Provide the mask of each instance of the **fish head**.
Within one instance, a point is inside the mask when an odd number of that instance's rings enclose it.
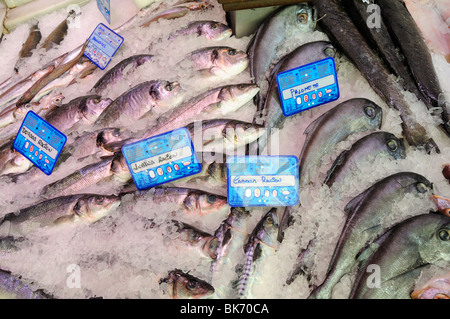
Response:
[[[249,60],[248,56],[244,51],[228,47],[219,47],[212,51],[212,59],[217,69],[215,69],[214,74],[218,76],[224,76],[224,77],[236,75],[240,73],[246,69],[249,64]]]
[[[395,135],[388,133],[385,137],[384,145],[385,145],[387,153],[391,155],[394,159],[402,159],[406,158],[406,154],[405,147],[403,139],[398,139]]]
[[[258,232],[257,236],[260,241],[267,245],[276,249],[279,227],[279,223],[278,208],[272,208],[263,218],[260,223]]]
[[[237,121],[230,121],[225,127],[222,133],[223,136],[230,146],[237,148],[241,146],[246,145],[251,143],[260,137],[264,134],[266,130],[264,126],[256,124]]]
[[[249,219],[251,216],[250,212],[243,207],[232,207],[227,221],[230,226],[234,229],[241,232],[242,233],[246,233],[247,231],[247,223]]]
[[[200,33],[205,35],[207,39],[215,41],[218,41],[231,37],[232,33],[232,29],[230,28],[226,25],[222,23],[214,21],[209,21],[202,24],[201,27]]]
[[[222,88],[219,94],[219,98],[220,102],[218,104],[219,109],[222,115],[226,115],[227,114],[235,111],[248,102],[259,92],[260,88],[255,84],[246,84],[242,83],[242,84],[226,86]]]
[[[208,297],[214,293],[214,289],[211,285],[206,282],[186,273],[184,273],[180,270],[176,269],[176,270],[170,272],[167,278],[162,279],[159,283],[167,283],[171,289],[170,292],[172,299],[196,299]]]
[[[420,232],[415,236],[420,236],[421,240],[417,248],[420,257],[424,263],[433,263],[439,260],[446,262],[450,261],[450,217],[444,216],[440,214],[429,214],[428,218],[431,222],[421,224]]]
[[[206,171],[208,176],[212,177],[214,180],[220,183],[226,183],[226,164],[215,161],[214,161],[207,166],[207,170]]]
[[[106,128],[100,131],[97,136],[96,145],[100,147],[101,146],[124,140],[128,134],[127,130],[123,128]]]
[[[290,10],[293,14],[294,23],[297,28],[300,32],[308,32],[314,30],[316,26],[317,18],[317,12],[313,6],[306,2],[295,5],[295,10]]]
[[[213,236],[204,237],[202,249],[203,254],[204,254],[214,260],[217,259],[217,254],[219,245],[219,241],[217,237]]]
[[[93,95],[86,98],[84,106],[83,106],[81,111],[83,115],[88,121],[89,123],[93,123],[104,110],[113,102],[111,99],[107,98],[104,99],[100,97],[102,96]]]
[[[111,171],[116,179],[122,182],[126,182],[130,180],[131,178],[131,174],[130,172],[124,156],[123,156],[121,152],[115,155],[111,163]]]
[[[113,195],[104,196],[102,195],[88,195],[83,197],[77,201],[73,209],[74,214],[83,220],[90,222],[94,222],[100,219],[118,207],[121,203],[120,197]]]
[[[14,157],[5,164],[3,168],[0,172],[0,175],[14,174],[23,173],[25,172],[33,165],[31,161],[30,161],[24,156],[17,152],[15,152]]]
[[[176,81],[172,82],[166,81],[158,81],[157,85],[151,89],[150,93],[158,105],[164,107],[173,107],[181,103],[186,95],[186,91],[181,88],[180,84]]]
[[[227,199],[226,197],[214,194],[206,193],[200,193],[192,196],[196,196],[196,201],[202,215],[204,215],[216,212],[220,210],[223,206],[227,204]]]
[[[153,57],[152,55],[143,55],[139,57],[136,61],[136,66],[140,66],[146,63],[147,62],[152,61]]]
[[[356,108],[355,112],[358,112],[358,114],[362,120],[362,125],[368,129],[377,129],[381,128],[382,120],[382,108],[373,102],[367,99],[355,99],[349,102],[354,104],[355,108]]]

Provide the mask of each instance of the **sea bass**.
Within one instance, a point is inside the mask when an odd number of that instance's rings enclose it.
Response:
[[[206,298],[210,296],[214,293],[214,287],[213,287],[205,281],[197,278],[178,269],[169,272],[168,276],[160,280],[160,284],[167,284],[169,288],[169,294],[172,299],[195,299]]]
[[[232,30],[228,26],[222,23],[215,21],[192,21],[187,24],[187,26],[180,29],[174,32],[169,35],[169,39],[171,40],[180,36],[193,35],[201,36],[213,41],[219,41],[232,36]]]

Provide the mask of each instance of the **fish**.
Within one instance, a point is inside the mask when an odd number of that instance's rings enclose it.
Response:
[[[157,187],[152,190],[137,191],[135,194],[135,198],[146,198],[150,196],[155,203],[161,205],[161,204],[176,203],[180,205],[186,214],[201,215],[207,215],[212,213],[216,213],[221,210],[228,207],[227,202],[227,197],[200,190],[190,188],[174,187]]]
[[[144,82],[132,88],[124,93],[112,102],[102,113],[94,123],[94,127],[104,127],[116,124],[124,118],[129,119],[138,119],[142,117],[147,113],[155,109],[164,108],[170,109],[181,103],[186,93],[181,87],[178,82],[170,82],[163,80],[153,80]]]
[[[428,152],[435,151],[440,152],[439,148],[433,139],[429,137],[428,133],[425,127],[416,121],[415,117],[401,90],[389,72],[368,45],[365,39],[358,30],[348,15],[337,0],[323,1],[325,0],[314,0],[313,4],[316,8],[321,19],[319,23],[328,36],[332,39],[339,49],[342,52],[347,56],[365,77],[373,90],[380,96],[387,105],[397,110],[402,121],[402,128],[403,134],[409,145],[424,149]]]
[[[190,123],[184,127],[190,132],[195,145],[197,140],[201,137],[201,145],[195,146],[196,151],[226,153],[230,151],[233,151],[254,141],[264,133],[265,129],[263,126],[237,120],[223,119],[214,119]]]
[[[249,66],[249,60],[247,55],[244,51],[224,46],[217,46],[215,47],[207,47],[196,50],[188,54],[186,58],[189,62],[188,68],[197,71],[203,76],[207,78],[211,77],[223,80],[230,78],[244,71]]]
[[[205,256],[210,258],[213,260],[217,259],[216,253],[218,242],[217,238],[192,226],[182,222],[175,220],[171,220],[168,226],[172,228],[177,228],[174,230],[169,230],[168,233],[176,232],[177,236],[171,235],[171,239],[177,240],[181,241],[185,243],[190,247],[198,250]]]
[[[404,1],[375,0],[380,7],[381,15],[386,24],[391,32],[392,37],[394,37],[402,51],[420,91],[428,102],[435,108],[439,108],[441,112],[440,114],[443,121],[443,127],[446,133],[450,136],[450,103],[442,101],[443,90],[441,88],[437,74],[435,70],[430,52],[419,28],[405,5]]]
[[[41,289],[34,290],[30,284],[25,283],[22,277],[15,275],[8,271],[0,270],[0,299],[53,299],[53,297],[45,292]]]
[[[4,146],[0,149],[0,176],[5,175],[13,174],[17,174],[25,172],[33,166],[33,163],[24,156],[12,148],[12,143]]]
[[[450,217],[450,199],[445,198],[437,195],[433,195],[434,202],[436,203],[437,208],[439,212],[449,217]]]
[[[39,29],[39,27],[38,22],[31,26],[29,34],[26,40],[23,44],[21,49],[19,53],[19,60],[23,58],[30,57],[31,57],[32,53],[32,51],[36,49],[38,45],[42,38],[42,35]]]
[[[450,261],[450,217],[434,214],[423,214],[409,218],[391,228],[377,240],[378,248],[368,259],[365,264],[366,266],[359,272],[358,277],[352,289],[350,299],[383,299],[410,298],[409,295],[403,296],[398,292],[399,286],[395,284],[395,279],[405,274],[414,269],[441,261]],[[369,287],[367,283],[371,280],[369,276],[373,275],[373,271],[367,268],[372,265],[377,265],[378,288]]]
[[[201,36],[213,41],[220,41],[227,38],[231,37],[232,33],[232,29],[226,25],[220,22],[214,21],[205,21],[194,21],[190,22],[184,27],[174,32],[169,35],[169,40],[172,40],[180,36],[193,35]]]
[[[251,297],[251,286],[261,270],[264,259],[275,252],[278,246],[278,241],[277,241],[279,221],[277,208],[272,208],[269,212],[265,214],[249,236],[248,240],[244,246],[244,251],[247,258],[244,268],[240,277],[237,295],[239,299]]]
[[[302,33],[306,33],[314,31],[317,19],[317,13],[314,7],[306,2],[293,5],[282,7],[265,20],[258,29],[248,45],[247,52],[250,58],[250,63],[249,67],[251,76],[257,84],[265,80],[270,81],[269,74],[273,66],[277,61],[280,46],[287,42],[292,35]],[[260,101],[261,95],[255,101],[257,106],[262,106]],[[258,112],[263,112],[259,108]]]
[[[388,132],[379,131],[381,132],[375,132],[365,136],[354,143],[349,150],[343,151],[335,160],[327,174],[324,183],[330,187],[336,183],[339,186],[345,179],[360,173],[360,169],[358,169],[359,163],[365,163],[369,162],[372,163],[378,158],[388,158],[392,160],[404,159],[407,157],[403,140]]]
[[[96,83],[90,92],[100,95],[110,86],[121,81],[125,75],[135,71],[139,67],[142,65],[152,61],[154,56],[150,54],[140,54],[131,56],[123,60],[117,64],[102,76]]]
[[[241,83],[241,84],[223,86],[209,90],[186,102],[172,109],[169,114],[165,113],[159,118],[157,124],[146,132],[142,138],[153,136],[181,127],[190,123],[192,119],[199,120],[221,116],[237,111],[242,106],[251,100],[260,89],[254,84]]]
[[[417,196],[421,194],[431,194],[432,188],[431,182],[421,175],[410,172],[403,172],[391,175],[377,182],[349,202],[344,209],[347,215],[345,224],[332,256],[326,276],[323,282],[312,293],[309,298],[314,299],[330,299],[334,287],[344,275],[350,273],[352,266],[355,265],[359,252],[361,252],[365,246],[369,244],[389,229],[393,225],[386,225],[384,219],[393,214],[394,203],[409,194],[413,194]],[[399,216],[399,219],[404,219],[408,216]]]
[[[426,283],[420,287],[417,287],[411,294],[411,299],[450,299],[450,273],[448,272],[440,276],[437,276],[431,279]]]
[[[337,50],[332,44],[326,41],[318,41],[302,45],[290,53],[286,55],[273,67],[271,75],[267,80],[270,82],[268,91],[265,98],[260,97],[259,102],[263,104],[258,107],[254,119],[254,123],[264,125],[269,132],[252,145],[249,152],[252,154],[261,153],[266,146],[267,140],[273,129],[281,129],[286,119],[282,111],[278,90],[276,75],[281,72],[286,71],[320,60],[330,57],[337,57]]]
[[[443,168],[442,173],[445,178],[446,179],[450,182],[450,164],[447,164],[443,165]]]
[[[205,281],[195,277],[178,269],[169,272],[167,277],[160,280],[159,284],[167,284],[169,289],[168,290],[169,294],[172,299],[197,299],[210,297],[214,292],[214,287]]]
[[[8,213],[0,219],[0,238],[12,237],[17,238],[27,237],[32,232],[45,227],[59,227],[66,224],[85,223],[93,223],[99,220],[117,208],[121,203],[121,197],[114,195],[79,194],[59,197],[43,201],[33,206],[21,209],[16,212]]]
[[[44,41],[44,42],[41,47],[42,48],[43,48],[47,51],[51,49],[54,45],[59,45],[64,39],[67,34],[69,26],[68,25],[68,19],[72,19],[76,16],[76,12],[73,10],[71,10],[68,15],[48,36]]]

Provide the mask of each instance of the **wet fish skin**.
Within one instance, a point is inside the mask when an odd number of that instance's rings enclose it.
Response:
[[[227,184],[227,176],[226,155],[218,153],[212,154],[208,152],[197,152],[199,159],[202,163],[202,170],[200,173],[176,181],[176,184],[187,185],[191,183],[200,182],[205,184],[210,185],[216,188],[220,188],[225,189]]]
[[[76,12],[72,10],[66,18],[54,29],[44,41],[44,42],[41,47],[45,49],[47,51],[51,49],[54,45],[59,45],[64,39],[67,34],[69,26],[68,25],[68,19],[72,19],[76,17]]]
[[[433,198],[436,204],[438,211],[443,214],[449,217],[450,217],[450,199],[445,198],[437,195],[433,195]]]
[[[369,258],[366,263],[367,266],[375,264],[379,266],[380,284],[380,288],[370,289],[367,285],[367,278],[372,273],[365,270],[365,268],[361,270],[350,295],[350,299],[370,299],[374,298],[381,299],[391,299],[396,297],[395,287],[390,286],[389,281],[419,267],[434,263],[440,260],[445,261],[450,261],[450,217],[434,214],[422,214],[408,219],[396,225],[382,236],[378,241],[379,247]]]
[[[19,58],[24,58],[29,57],[32,55],[32,51],[36,48],[40,41],[41,41],[42,37],[41,33],[39,29],[38,23],[31,25],[29,35],[26,40],[23,44],[21,49],[19,53]]]
[[[450,273],[446,273],[445,275],[439,276],[434,277],[421,287],[416,288],[411,294],[411,299],[450,299]]]
[[[151,23],[159,20],[160,19],[165,19],[169,20],[179,18],[184,16],[191,11],[206,10],[212,7],[207,0],[202,2],[193,2],[182,4],[177,5],[171,8],[167,9],[152,16],[150,20],[140,26],[143,27],[148,27]]]
[[[113,180],[122,183],[120,184],[124,184],[126,183],[132,179],[132,177],[127,164],[125,158],[122,153],[123,152],[117,152],[113,157],[111,165],[111,171],[113,178]]]
[[[153,110],[153,108],[172,108],[179,104],[183,99],[186,93],[181,87],[178,82],[170,82],[163,80],[153,80],[144,82],[132,88],[121,95],[108,106],[98,118],[94,124],[95,127],[103,127],[110,126],[115,124],[125,117],[128,118],[138,119],[142,117],[147,113]]]
[[[22,209],[17,212],[6,214],[0,221],[0,238],[12,236],[16,238],[26,237],[29,233],[41,228],[59,226],[68,223],[86,222],[91,223],[96,221],[103,217],[120,205],[122,199],[118,196],[112,195],[107,196],[91,194],[79,194],[75,195],[63,196],[41,202],[33,206]]]
[[[169,35],[169,39],[171,40],[177,37],[196,34],[197,36],[201,36],[214,41],[219,41],[223,39],[231,37],[233,31],[228,26],[220,22],[214,21],[193,21],[188,23],[186,27],[180,29],[174,32]]]
[[[160,284],[164,283],[168,284],[169,288],[169,293],[172,299],[195,299],[206,298],[210,296],[214,293],[214,287],[209,284],[205,281],[195,277],[178,269],[169,272],[168,277],[161,279]]]
[[[320,24],[329,36],[338,45],[340,49],[355,65],[361,72],[367,80],[374,91],[383,99],[386,104],[400,112],[400,117],[402,120],[402,128],[404,136],[411,146],[420,147],[424,148],[428,153],[434,150],[439,153],[439,149],[434,140],[429,137],[426,130],[416,119],[397,84],[380,60],[372,51],[343,8],[338,0],[314,0],[313,3],[321,17]]]
[[[147,54],[137,55],[131,56],[123,60],[116,65],[107,72],[98,80],[94,86],[91,91],[96,94],[102,94],[104,90],[108,88],[108,86],[115,84],[122,80],[124,76],[124,71],[131,72],[135,71],[138,67],[148,62],[152,61],[153,55]]]
[[[22,277],[14,275],[10,272],[2,270],[0,270],[0,299],[53,299],[53,297],[41,290],[33,290],[30,286],[23,282]]]
[[[431,193],[432,187],[431,182],[421,175],[409,172],[401,172],[387,177],[377,182],[362,193],[350,201],[344,209],[347,214],[347,218],[339,239],[330,262],[326,277],[322,284],[314,290],[310,298],[324,299],[331,298],[333,288],[345,274],[349,273],[351,268],[355,264],[359,252],[367,245],[387,231],[390,226],[383,225],[382,220],[391,214],[393,205],[396,201],[404,197],[408,194],[413,194],[417,195]]]
[[[330,187],[335,183],[340,184],[348,176],[352,175],[352,172],[358,171],[358,163],[365,162],[369,160],[373,161],[377,158],[384,157],[394,160],[406,158],[406,154],[403,139],[399,139],[394,135],[390,133],[381,131],[372,133],[362,138],[353,144],[350,149],[342,152],[337,158],[328,172],[326,177],[324,183]]]

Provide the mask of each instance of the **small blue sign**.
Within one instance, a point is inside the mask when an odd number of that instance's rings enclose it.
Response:
[[[112,58],[116,53],[119,48],[122,44],[124,40],[122,37],[104,25],[105,24],[100,23],[93,32],[88,40],[88,43],[85,50],[84,55],[96,65],[103,70],[107,67]]]
[[[182,178],[200,173],[202,169],[202,165],[199,161],[193,146],[192,140],[188,130],[184,128],[174,130],[123,146],[122,151],[136,186],[140,190],[146,189]]]
[[[110,5],[110,0],[97,0],[97,6],[100,11],[106,19],[107,20],[109,24],[111,24]]]
[[[231,156],[227,158],[227,196],[229,205],[233,207],[272,206],[293,206],[298,204],[299,200],[299,173],[298,158],[294,156]]]
[[[26,116],[14,141],[13,148],[33,163],[37,167],[46,174],[50,175],[54,168],[58,158],[67,140],[66,136],[31,110],[29,111]]]
[[[283,112],[285,116],[290,116],[308,109],[337,100],[340,96],[335,64],[334,59],[330,57],[319,61],[277,74],[277,80],[279,95]]]

